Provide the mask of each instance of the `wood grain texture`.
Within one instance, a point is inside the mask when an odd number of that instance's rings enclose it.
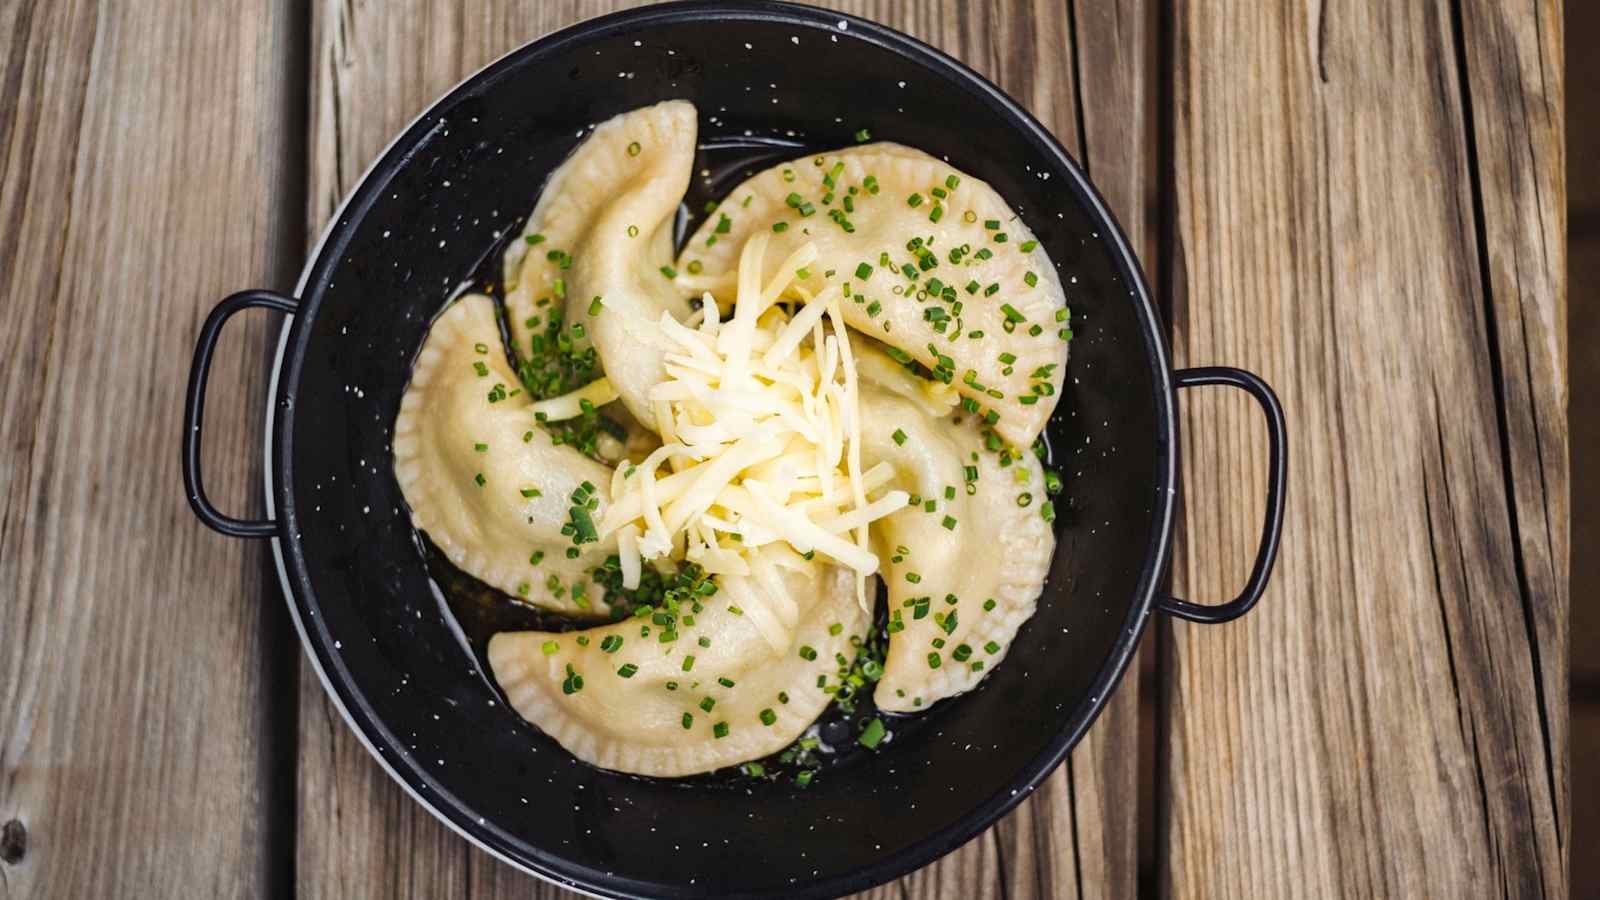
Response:
[[[1090,168],[1139,247],[1148,248],[1154,236],[1154,23],[1152,11],[1137,3],[1071,5],[1045,0],[981,4],[928,0],[824,3],[901,29],[961,58],[1022,101]],[[311,168],[306,233],[317,233],[370,160],[406,122],[456,81],[488,61],[553,29],[634,3],[603,2],[430,4],[419,2],[378,5],[327,0],[313,8],[311,70]],[[313,674],[302,672],[297,883],[302,897],[343,896],[380,884],[390,896],[572,896],[505,868],[447,831],[401,793],[369,758],[323,696]],[[1124,897],[1134,892],[1138,685],[1131,679],[1074,755],[1020,810],[965,847],[919,873],[872,893],[884,897]],[[1086,107],[1077,72],[1086,62],[1094,68],[1083,78],[1095,101]]]
[[[273,732],[287,645],[284,613],[264,584],[262,546],[222,538],[199,525],[185,502],[178,466],[182,394],[198,323],[222,295],[247,286],[285,285],[287,255],[297,251],[296,79],[282,76],[296,41],[288,11],[279,2],[97,4],[67,1],[0,3],[0,467],[0,897],[261,896],[286,889],[287,848],[274,839],[287,810],[274,803],[274,776],[289,747]],[[258,513],[260,456],[267,322],[254,314],[231,325],[213,370],[206,475],[212,496],[234,512]]]
[[[1174,15],[1174,345],[1179,364],[1228,363],[1250,367],[1278,386],[1290,418],[1291,487],[1282,554],[1271,589],[1253,614],[1228,626],[1172,625],[1166,647],[1161,889],[1168,896],[1564,896],[1565,703],[1554,686],[1565,671],[1566,459],[1561,215],[1560,34],[1552,5],[1350,2],[1289,6],[1178,1]],[[1238,399],[1206,396],[1184,400],[1186,510],[1174,580],[1180,592],[1205,601],[1230,597],[1247,571],[1259,528],[1266,446],[1257,413]]]

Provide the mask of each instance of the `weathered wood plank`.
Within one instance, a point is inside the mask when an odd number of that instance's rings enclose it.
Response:
[[[900,28],[962,58],[1022,100],[1089,165],[1103,167],[1100,184],[1142,247],[1153,238],[1153,21],[1133,3],[1073,8],[1045,0],[985,4],[856,0],[824,4]],[[307,234],[317,232],[367,163],[402,125],[460,77],[504,52],[555,28],[629,4],[616,2],[407,4],[379,9],[327,0],[313,10],[311,166]],[[476,896],[555,896],[558,891],[517,875],[462,842],[415,807],[372,763],[326,702],[309,671],[302,678],[300,807],[298,883],[304,896],[342,896],[371,883],[391,886],[396,894],[429,895],[450,888]],[[1136,687],[1131,681],[1074,758],[1013,816],[949,858],[877,893],[883,896],[1125,896],[1132,893],[1135,867]],[[1094,66],[1084,77],[1095,99],[1086,107],[1076,88],[1074,64]],[[1075,28],[1082,44],[1094,43],[1081,61],[1073,55]],[[1081,864],[1073,841],[1075,832],[1085,855]]]
[[[1272,588],[1255,613],[1230,626],[1173,625],[1167,643],[1162,891],[1173,896],[1564,896],[1557,809],[1561,746],[1549,745],[1537,689],[1564,667],[1564,562],[1565,426],[1559,270],[1560,126],[1559,28],[1548,8],[1537,26],[1495,32],[1503,13],[1477,10],[1466,15],[1467,53],[1448,5],[1371,3],[1293,6],[1181,2],[1175,12],[1175,351],[1180,364],[1222,362],[1249,366],[1277,385],[1290,415],[1292,480],[1283,551]],[[1184,478],[1189,495],[1175,579],[1179,592],[1205,601],[1229,596],[1246,573],[1259,528],[1265,445],[1257,414],[1238,398],[1186,399]],[[1500,403],[1495,385],[1512,357],[1523,373]],[[1519,138],[1491,162],[1482,147],[1504,128]],[[1565,715],[1547,695],[1547,719]]]
[[[274,779],[293,747],[271,741],[285,702],[287,617],[265,585],[262,546],[222,538],[200,526],[188,509],[177,463],[182,395],[198,323],[223,294],[248,286],[287,286],[289,256],[298,254],[300,75],[292,71],[295,22],[280,3],[246,0],[235,4],[29,2],[0,4],[0,497],[0,862],[0,895],[22,897],[263,896],[287,890],[285,846],[272,836],[289,811],[274,807]],[[205,471],[212,496],[232,511],[258,513],[267,322],[253,314],[231,325],[212,371]]]
[[[1567,396],[1567,241],[1563,34],[1560,3],[1553,0],[1474,0],[1461,5],[1460,27],[1480,211],[1479,239],[1492,347],[1498,347],[1496,394],[1502,438],[1502,460],[1511,497],[1512,536],[1537,695],[1534,699],[1544,727],[1541,741],[1517,746],[1522,765],[1547,777],[1548,802],[1554,804],[1557,828],[1540,830],[1539,861],[1564,867],[1566,836],[1570,829],[1567,716],[1570,534]]]

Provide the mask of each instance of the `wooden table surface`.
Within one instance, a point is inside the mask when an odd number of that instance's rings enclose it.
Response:
[[[874,897],[1565,896],[1568,866],[1566,229],[1561,16],[1558,0],[1229,2],[848,0],[829,5],[897,27],[957,55],[1030,107],[1087,169],[1129,232],[1163,303],[1177,365],[1232,364],[1254,369],[1277,387],[1290,418],[1291,489],[1281,557],[1271,587],[1255,612],[1225,627],[1155,622],[1131,677],[1067,763],[1022,807],[967,846]],[[223,294],[253,285],[287,290],[324,221],[388,139],[446,88],[498,55],[552,30],[628,3],[591,0],[8,1],[0,2],[0,797],[0,896],[568,897],[489,858],[437,823],[382,774],[335,712],[302,658],[263,548],[204,531],[187,510],[177,467],[181,391],[199,321]],[[1185,492],[1171,581],[1178,596],[1221,599],[1243,582],[1262,514],[1266,434],[1243,398],[1203,390],[1182,396]],[[252,316],[228,329],[211,378],[205,461],[212,495],[232,510],[260,512],[262,401],[275,322]]]

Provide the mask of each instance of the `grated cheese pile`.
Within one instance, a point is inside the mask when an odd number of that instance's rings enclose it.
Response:
[[[869,609],[864,580],[878,569],[878,559],[869,548],[867,525],[906,506],[909,494],[895,489],[867,499],[894,478],[887,463],[861,471],[858,384],[837,285],[814,295],[795,282],[797,273],[817,257],[816,247],[808,243],[789,256],[763,285],[761,268],[769,237],[760,233],[745,244],[739,261],[736,297],[730,317],[724,320],[712,295],[686,324],[663,313],[659,326],[672,347],[666,358],[667,379],[652,389],[649,397],[663,444],[636,467],[619,466],[611,486],[612,503],[600,526],[601,533],[617,535],[624,586],[637,587],[643,561],[665,558],[692,560],[714,574],[749,575],[749,554],[816,553],[855,571],[861,607]]]

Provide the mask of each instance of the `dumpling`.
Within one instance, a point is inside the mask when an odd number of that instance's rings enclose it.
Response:
[[[882,563],[889,604],[890,642],[882,676],[873,699],[886,712],[910,712],[973,688],[1004,658],[1018,629],[1034,613],[1054,547],[1054,533],[1039,511],[1045,495],[1043,470],[1033,453],[1024,450],[1003,467],[1000,454],[986,448],[984,436],[974,422],[935,417],[912,401],[867,381],[861,391],[863,464],[870,466],[888,462],[897,474],[890,486],[912,492],[923,503],[905,508],[873,524],[873,545]]]
[[[664,378],[662,358],[668,346],[659,339],[659,319],[663,310],[681,321],[692,312],[685,291],[674,284],[672,235],[675,217],[692,173],[697,133],[696,110],[692,104],[678,99],[631,111],[601,123],[548,180],[521,237],[510,246],[504,260],[508,310],[515,342],[520,353],[554,309],[569,323],[582,323],[605,368],[605,374],[630,413],[644,426],[654,431],[654,417],[645,393]]]
[[[809,240],[819,251],[798,282],[816,293],[826,284],[849,284],[844,313],[851,326],[905,352],[980,405],[1001,437],[1023,448],[1032,444],[1050,416],[1063,379],[1070,333],[1064,292],[1051,261],[1024,224],[991,187],[920,151],[895,144],[876,143],[779,164],[737,186],[688,242],[677,267],[684,287],[709,289],[720,300],[729,299],[740,246],[755,232],[772,233],[772,254],[779,259]]]
[[[488,654],[492,671],[514,709],[580,759],[605,769],[670,778],[704,772],[778,752],[799,737],[833,699],[818,682],[818,674],[831,682],[838,667],[835,654],[854,655],[851,638],[864,636],[868,621],[856,602],[854,576],[847,570],[791,555],[787,566],[764,554],[753,559],[751,576],[720,576],[716,593],[704,599],[702,611],[676,620],[667,632],[651,618],[637,618],[573,633],[507,632],[492,637]],[[776,648],[752,617],[752,610],[772,611],[793,607],[787,639]]]
[[[571,521],[574,494],[588,481],[598,504],[590,514],[596,521],[607,509],[612,470],[566,445],[556,445],[535,419],[531,403],[505,359],[493,300],[483,295],[467,295],[454,302],[435,320],[419,354],[395,424],[394,471],[417,528],[422,529],[456,566],[482,581],[545,608],[580,615],[598,615],[608,611],[587,580],[589,572],[615,550],[615,540],[586,543],[575,560],[566,555],[573,541],[560,530]]]

